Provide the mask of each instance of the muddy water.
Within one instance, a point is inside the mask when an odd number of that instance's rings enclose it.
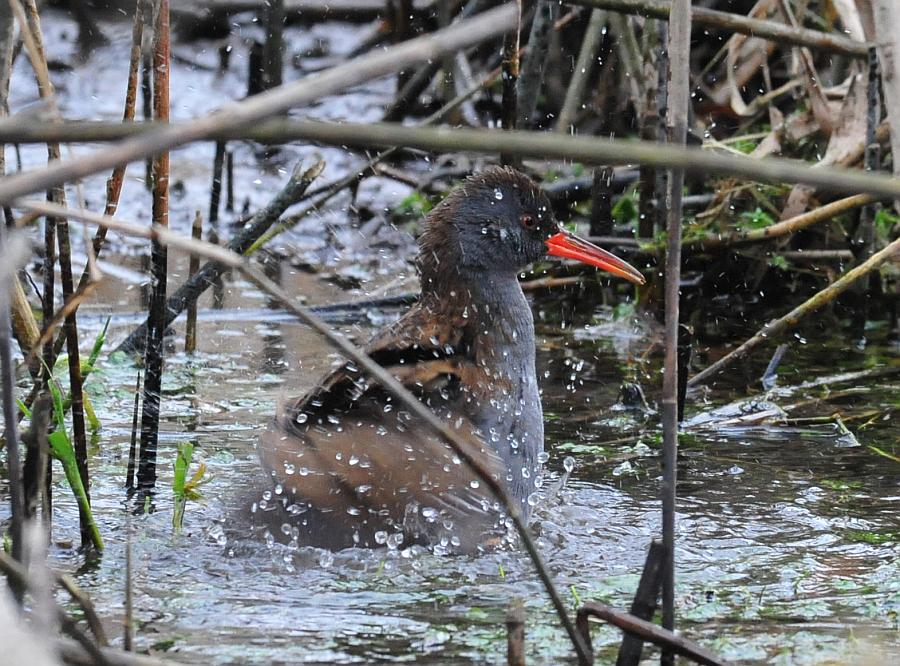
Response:
[[[281,546],[248,516],[247,507],[262,491],[253,443],[280,397],[307,387],[335,358],[317,337],[275,309],[244,282],[228,280],[224,310],[202,300],[200,352],[190,359],[182,352],[183,324],[177,323],[164,384],[159,493],[149,515],[132,516],[123,491],[135,368],[126,359],[110,357],[87,385],[104,426],[91,451],[93,503],[108,549],[98,561],[86,562],[71,544],[77,537],[76,505],[57,478],[52,560],[90,592],[113,637],[120,636],[126,535],[131,532],[138,648],[216,663],[415,661],[462,663],[503,660],[505,605],[516,595],[526,602],[528,649],[534,663],[560,663],[569,657],[568,645],[526,559],[520,552],[497,552],[480,557],[442,556],[422,550],[328,551]],[[744,663],[889,663],[900,658],[900,546],[900,468],[866,448],[871,445],[898,452],[896,374],[842,383],[830,382],[772,398],[793,420],[789,426],[764,419],[772,404],[742,404],[725,415],[711,410],[747,397],[743,377],[691,398],[680,463],[677,606],[683,632],[732,660]],[[539,332],[539,367],[547,421],[548,491],[531,525],[569,603],[595,598],[625,608],[634,590],[648,543],[658,530],[658,441],[655,386],[659,385],[658,332],[651,322],[601,309],[585,311],[576,295],[537,295],[534,305]],[[311,218],[283,243],[300,262],[314,264],[323,274],[349,272],[363,287],[348,293],[317,276],[282,266],[282,283],[315,304],[404,289],[410,272],[400,252],[363,241],[340,200],[334,210]],[[104,25],[112,43],[86,65],[56,75],[63,112],[70,117],[117,117],[130,35],[126,25]],[[175,50],[196,65],[173,65],[174,117],[191,117],[242,95],[244,38],[258,29],[239,20],[231,70],[220,77],[202,67],[215,64],[217,43],[179,45]],[[896,367],[898,351],[876,330],[865,352],[850,351],[820,333],[806,345],[796,342],[781,368],[780,387],[867,367]],[[294,145],[263,161],[251,145],[235,143],[237,208],[265,203],[297,159],[317,151]],[[182,231],[207,199],[212,147],[200,146],[174,153],[173,225]],[[110,278],[80,318],[86,339],[112,314],[109,349],[124,337],[141,303],[140,287],[125,275]],[[182,532],[171,530],[171,475],[177,442],[191,439],[208,470],[202,501],[189,503]],[[375,118],[393,84],[376,81],[346,96],[325,100],[310,113],[331,118]],[[288,31],[294,52],[324,41],[338,56],[360,41],[360,30],[332,24]],[[51,58],[71,61],[74,27],[52,13],[45,22]],[[120,215],[141,222],[148,218],[140,165],[131,168]],[[369,179],[356,202],[379,211],[408,190],[387,180]],[[25,112],[34,95],[26,65],[20,59],[13,77],[13,112]],[[647,407],[620,402],[618,386],[635,379],[647,389]],[[616,631],[598,626],[593,639],[608,662],[620,637]],[[337,150],[323,150],[333,177],[360,161]],[[98,208],[104,179],[94,177],[81,187],[89,206]],[[858,418],[847,422],[851,433],[813,419],[840,411]],[[409,237],[385,226],[383,241],[408,251]],[[44,150],[30,147],[21,154],[25,167],[40,165]],[[173,284],[184,275],[184,259],[173,256]],[[111,256],[110,261],[138,269],[134,257]],[[119,251],[145,251],[116,237]],[[344,329],[363,340],[367,327]],[[368,313],[373,324],[389,315]]]

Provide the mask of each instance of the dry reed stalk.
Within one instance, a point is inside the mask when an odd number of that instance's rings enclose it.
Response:
[[[703,647],[681,636],[635,616],[598,603],[587,603],[579,610],[577,618],[579,630],[589,638],[590,626],[587,617],[597,617],[621,629],[628,635],[634,636],[661,647],[664,655],[667,653],[680,655],[695,663],[707,666],[729,666],[727,662]]]
[[[59,326],[64,323],[93,292],[98,285],[98,280],[92,280],[78,287],[63,304],[50,321],[46,323],[37,340],[37,344],[25,357],[26,365],[31,364],[38,356],[40,347],[48,343]]]
[[[283,77],[283,63],[284,41],[283,35],[285,20],[285,0],[268,0],[265,4],[263,12],[266,31],[266,37],[263,47],[263,68],[262,77],[263,89],[270,89],[282,85]]]
[[[223,173],[226,149],[226,142],[218,141],[215,145],[212,173],[212,180],[210,194],[210,202],[208,218],[208,223],[212,231],[216,230],[218,223],[222,189]]]
[[[509,131],[463,128],[435,128],[384,123],[338,123],[285,119],[273,119],[248,127],[211,131],[209,139],[243,139],[274,143],[304,140],[330,145],[370,148],[398,146],[436,152],[470,152],[480,154],[498,154],[502,152],[526,158],[575,161],[587,166],[641,164],[662,169],[681,168],[691,175],[733,176],[759,182],[808,184],[822,191],[853,194],[869,193],[883,199],[900,199],[900,180],[885,174],[841,167],[815,167],[798,160],[770,157],[765,160],[690,147],[663,145],[654,142],[583,136],[573,137],[553,133],[516,130]],[[125,138],[139,139],[180,130],[190,124],[173,123],[164,128],[100,123],[74,123],[54,128],[45,124],[33,124],[43,143],[47,137],[81,141],[110,141]],[[96,158],[105,162],[107,151],[96,151],[67,164],[65,171],[74,177],[93,172]],[[14,191],[14,199],[36,190],[18,180],[21,176],[9,176],[0,183],[0,204],[9,191]],[[54,166],[41,171],[40,182],[57,180],[58,168]],[[0,125],[0,142],[24,128]],[[123,143],[107,149],[118,153]],[[145,151],[158,140],[154,139],[144,146]]]
[[[16,45],[15,32],[15,20],[12,8],[8,3],[0,2],[0,117],[8,117],[8,99],[14,49]],[[18,279],[11,280],[12,295],[10,306],[10,313],[13,333],[23,354],[27,354],[34,345],[39,333],[39,328],[24,291]],[[0,147],[0,177],[6,175],[5,145]],[[33,376],[37,376],[38,366],[34,365],[29,369]]]
[[[90,656],[94,663],[105,665],[109,663],[102,653],[96,643],[83,633],[77,624],[51,596],[50,600],[53,612],[63,631],[73,638]],[[0,569],[7,577],[22,589],[30,591],[41,589],[42,583],[35,583],[28,570],[21,564],[0,550]]]

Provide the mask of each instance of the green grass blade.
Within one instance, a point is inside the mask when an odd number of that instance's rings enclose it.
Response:
[[[74,448],[65,430],[57,429],[49,435],[48,440],[52,454],[61,462],[67,480],[75,496],[81,512],[85,517],[90,529],[92,541],[97,550],[103,552],[104,544],[90,506],[87,495],[78,470]]]

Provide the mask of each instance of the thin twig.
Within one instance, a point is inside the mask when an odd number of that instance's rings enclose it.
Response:
[[[76,583],[70,576],[60,573],[56,573],[55,576],[57,582],[69,595],[78,605],[84,614],[86,620],[99,645],[106,646],[109,644],[102,623],[90,598],[84,591],[80,589]]]

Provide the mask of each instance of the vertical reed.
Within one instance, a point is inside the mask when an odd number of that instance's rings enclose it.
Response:
[[[413,6],[412,0],[391,0],[391,16],[393,27],[393,35],[395,44],[413,38],[412,16]],[[398,72],[397,77],[397,88],[398,92],[404,87],[411,77],[413,72],[409,69],[403,69]]]
[[[876,132],[881,116],[881,108],[879,94],[880,73],[876,48],[870,48],[868,72],[866,145],[864,166],[867,171],[874,171],[880,169],[881,155],[881,147],[876,138]],[[875,237],[875,217],[879,204],[873,201],[861,209],[859,217],[859,225],[853,240],[855,261],[858,265],[868,259],[874,253]],[[853,319],[854,337],[858,342],[865,343],[865,325],[869,315],[871,276],[864,276],[854,288],[858,297],[854,308]]]
[[[195,353],[197,338],[196,332],[197,320],[197,299],[190,301],[187,307],[187,316],[185,346],[185,351],[190,354]],[[199,209],[195,215],[194,221],[192,227],[192,237],[197,240],[200,240],[202,236],[202,219]],[[195,275],[199,269],[200,265],[200,259],[196,254],[192,254],[189,261],[189,279]]]
[[[519,76],[519,48],[522,14],[522,0],[517,0],[518,11],[516,25],[504,35],[503,46],[502,75],[502,111],[501,122],[504,130],[512,130],[516,128],[518,111],[517,90],[517,84]],[[502,164],[514,165],[521,161],[508,155],[501,155]]]
[[[652,141],[659,140],[659,57],[659,42],[659,29],[648,21],[643,30],[644,79],[643,86],[644,90],[643,111],[639,120],[639,132],[641,140]],[[658,182],[657,169],[641,165],[640,170],[638,232],[638,237],[644,239],[652,238],[656,230],[658,199],[662,193],[657,187]]]
[[[10,520],[11,556],[18,561],[22,561],[22,530],[24,497],[22,483],[19,443],[17,428],[17,409],[15,401],[15,382],[11,343],[12,334],[10,316],[10,308],[12,292],[12,283],[16,278],[16,272],[10,269],[6,283],[0,283],[0,366],[2,393],[2,408],[4,420],[4,439],[7,452],[7,468],[10,505]],[[0,257],[6,265],[12,260],[6,256],[7,240],[7,231],[5,223],[0,223]],[[13,592],[19,599],[21,591],[14,588]]]
[[[674,598],[674,559],[678,432],[678,364],[679,296],[681,264],[681,227],[684,169],[670,169],[668,176],[667,199],[668,203],[665,284],[665,345],[662,411],[664,462],[662,492],[662,519],[663,541],[666,557],[663,576],[662,599],[662,622],[664,629],[673,630],[675,621]],[[670,66],[669,71],[670,103],[667,121],[670,142],[676,145],[684,145],[686,141],[690,98],[690,74],[691,0],[674,0],[671,13],[669,41]],[[674,653],[663,651],[662,664],[674,664]]]
[[[226,142],[218,141],[215,145],[215,150],[212,171],[213,171],[211,187],[210,202],[208,220],[211,229],[217,229],[221,199],[223,174]]]
[[[226,187],[226,198],[225,209],[229,214],[234,212],[234,155],[232,151],[227,151],[226,156],[226,176],[227,180]]]
[[[282,85],[284,40],[283,35],[286,15],[285,14],[284,0],[269,0],[265,4],[265,15],[266,39],[263,49],[263,89],[270,89]]]
[[[19,450],[14,388],[15,382],[11,342],[12,331],[11,320],[12,306],[17,279],[15,273],[10,272],[7,284],[0,280],[0,369],[2,389],[2,407],[4,419],[4,440],[7,451],[8,482],[10,499],[10,520],[9,531],[11,542],[11,556],[21,562],[22,544],[21,530],[24,512],[24,497]],[[5,4],[0,10],[0,43],[0,115],[7,116],[7,102],[12,61],[14,22],[11,8]],[[0,221],[0,258],[7,266],[10,259],[6,256],[7,242],[6,221]],[[5,175],[5,145],[0,144],[0,176]],[[15,597],[21,599],[21,590],[14,586],[12,590]]]
[[[565,133],[570,133],[577,118],[578,112],[582,107],[585,89],[593,71],[606,27],[607,19],[605,10],[593,9],[582,42],[565,98],[557,119],[555,131]]]
[[[519,109],[518,126],[524,130],[534,126],[534,116],[539,95],[543,83],[554,25],[560,10],[560,3],[556,0],[537,0],[527,45],[527,52],[522,63],[518,87]]]
[[[145,369],[139,462],[138,467],[138,489],[148,491],[155,486],[161,387],[163,367],[163,339],[165,331],[165,309],[167,278],[167,248],[154,238],[151,247],[151,265],[152,287],[150,306],[150,325],[148,329],[144,361]],[[170,52],[169,29],[169,0],[158,0],[154,9],[155,27],[153,57],[153,109],[156,122],[169,122],[169,68]],[[152,208],[153,223],[162,227],[168,227],[169,163],[168,151],[153,157]]]
[[[125,487],[129,492],[129,496],[135,487],[136,449],[137,443],[139,420],[139,412],[142,382],[141,370],[138,369],[135,385],[133,408],[131,435],[127,467],[126,476]]]
[[[511,600],[507,608],[506,620],[507,632],[507,666],[525,666],[525,612],[523,600],[517,597]]]
[[[75,455],[79,475],[89,503],[89,474],[87,460],[87,444],[84,413],[81,368],[76,314],[74,310],[65,317],[64,331],[68,355],[71,413]],[[36,0],[25,0],[24,6],[17,1],[12,5],[22,26],[23,36],[38,83],[41,98],[49,103],[54,114],[58,116],[53,85],[50,80]],[[60,278],[64,300],[71,299],[75,291],[71,265],[71,250],[68,223],[64,218],[48,219],[45,229],[45,251],[52,250],[50,243],[51,234],[55,236],[59,254]],[[86,547],[93,542],[90,521],[85,507],[79,504],[82,545]],[[49,274],[53,266],[48,262],[49,268],[45,274],[44,310],[52,313],[54,293],[46,288],[55,281]],[[55,360],[52,338],[44,345],[45,373],[47,382]],[[50,201],[66,207],[66,196],[64,187],[60,185],[52,189],[47,195]],[[61,157],[59,143],[48,143],[48,162],[58,161]],[[44,326],[51,321],[45,318]]]

